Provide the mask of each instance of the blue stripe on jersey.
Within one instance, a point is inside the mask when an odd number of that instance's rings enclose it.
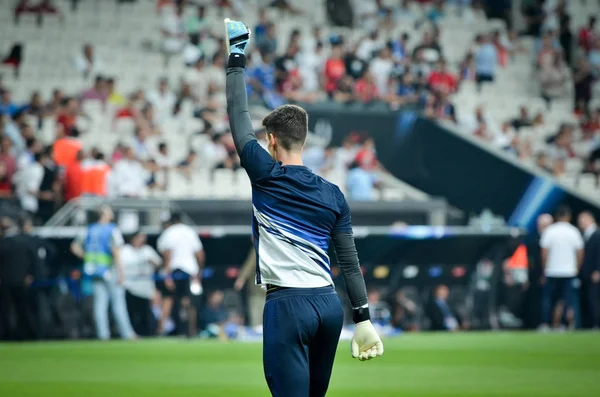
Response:
[[[305,253],[317,264],[322,268],[331,276],[331,271],[329,267],[329,262],[328,258],[317,252],[309,245],[293,239],[275,228],[261,222],[257,221],[260,227],[261,227],[267,232],[271,234],[281,241],[289,244],[299,249]]]

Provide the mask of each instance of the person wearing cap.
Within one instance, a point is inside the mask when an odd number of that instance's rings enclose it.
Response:
[[[125,301],[124,274],[121,264],[120,251],[125,242],[117,225],[113,223],[114,215],[112,209],[103,205],[98,211],[98,220],[87,227],[71,244],[71,252],[84,261],[84,274],[92,280],[94,304],[94,320],[98,339],[107,341],[110,337],[108,313],[109,302],[120,334],[122,339],[135,339],[136,337],[129,318]]]

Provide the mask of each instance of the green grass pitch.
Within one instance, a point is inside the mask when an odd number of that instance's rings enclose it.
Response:
[[[600,396],[600,333],[535,334],[531,333],[469,333],[465,334],[414,334],[385,340],[385,355],[380,359],[363,363],[350,358],[348,341],[340,343],[328,397],[389,396],[425,397],[442,396],[584,397]],[[7,397],[95,397],[179,397],[270,396],[262,375],[261,344],[207,342],[169,339],[133,342],[71,342],[0,345],[0,396]]]

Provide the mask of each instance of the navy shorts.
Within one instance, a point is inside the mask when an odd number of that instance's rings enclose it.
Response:
[[[331,375],[337,347],[343,323],[343,309],[339,298],[333,287],[321,288],[287,288],[268,293],[263,316],[264,335],[263,352],[263,360],[265,377],[273,397],[325,397]]]

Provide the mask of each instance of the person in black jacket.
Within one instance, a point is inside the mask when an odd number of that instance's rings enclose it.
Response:
[[[449,290],[446,285],[441,284],[436,287],[432,297],[428,304],[427,310],[427,314],[431,322],[431,330],[436,331],[447,331],[452,332],[460,330],[460,324],[458,316],[450,306],[448,302]]]
[[[31,236],[25,233],[21,225],[20,230],[7,232],[0,241],[0,299],[2,303],[0,311],[0,320],[3,324],[2,328],[5,332],[4,338],[10,340],[25,340],[34,338],[34,319],[31,306],[30,287],[33,281],[33,274],[38,265],[38,250]],[[11,320],[15,318],[16,324]]]
[[[582,283],[582,299],[584,308],[584,325],[594,328],[600,327],[600,260],[600,231],[597,227],[594,216],[591,212],[585,211],[580,214],[578,218],[578,225],[583,234],[585,242],[584,251],[584,257],[580,272],[580,276]]]

